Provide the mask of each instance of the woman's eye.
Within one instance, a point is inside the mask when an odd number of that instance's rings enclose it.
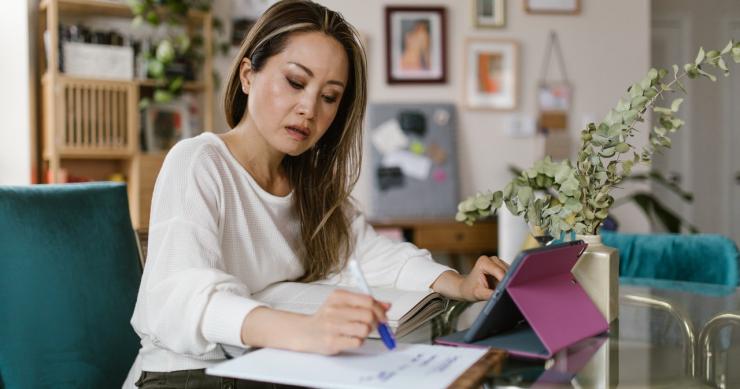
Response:
[[[304,86],[300,83],[292,80],[288,78],[286,78],[287,81],[290,85],[292,87],[295,89],[302,89],[303,87]]]
[[[323,98],[323,100],[328,103],[334,103],[337,101],[337,97],[333,96],[329,96],[325,95],[321,97]]]

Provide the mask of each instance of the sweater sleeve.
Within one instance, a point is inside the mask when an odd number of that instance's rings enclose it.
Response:
[[[213,351],[219,343],[242,346],[240,332],[243,319],[252,309],[263,304],[250,298],[249,287],[229,273],[222,258],[219,232],[223,209],[223,188],[220,168],[213,151],[206,147],[195,149],[175,146],[167,157],[156,183],[152,204],[148,256],[132,323],[139,335],[149,336],[156,345],[177,353],[196,356]]]
[[[377,287],[389,287],[408,290],[428,290],[433,282],[444,272],[453,269],[435,262],[427,250],[418,248],[410,243],[400,243],[378,234],[368,222],[362,213],[357,212],[353,218],[352,227],[355,244],[352,256],[357,259],[370,286]],[[336,282],[342,283],[352,277],[340,277]]]

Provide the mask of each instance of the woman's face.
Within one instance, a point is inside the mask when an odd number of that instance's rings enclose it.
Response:
[[[294,156],[300,155],[318,142],[331,124],[336,115],[348,79],[348,59],[345,51],[338,41],[327,35],[319,32],[295,33],[289,38],[283,51],[269,58],[259,72],[252,71],[248,60],[243,60],[240,72],[242,87],[249,96],[246,117],[248,126],[254,126],[272,148],[282,153]]]

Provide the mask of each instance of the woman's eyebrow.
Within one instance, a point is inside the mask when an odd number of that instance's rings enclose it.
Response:
[[[307,67],[299,63],[295,62],[287,62],[290,64],[298,66],[300,68],[306,72],[310,77],[314,77],[314,75],[312,71]],[[346,86],[341,81],[335,80],[330,80],[326,83],[330,84],[334,84],[340,86],[344,88]]]

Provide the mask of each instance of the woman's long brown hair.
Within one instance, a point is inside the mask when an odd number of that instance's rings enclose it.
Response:
[[[243,58],[250,58],[253,71],[259,72],[269,58],[281,52],[292,34],[303,32],[321,32],[336,39],[343,47],[347,55],[349,64],[348,81],[336,115],[330,127],[313,148],[296,157],[286,155],[283,164],[294,192],[294,198],[301,225],[301,234],[305,252],[301,259],[305,271],[298,281],[309,282],[321,279],[341,269],[352,251],[351,217],[352,213],[349,196],[359,177],[362,158],[362,127],[367,97],[365,53],[358,33],[340,14],[308,0],[283,0],[270,7],[258,20],[247,35],[233,64],[226,89],[224,104],[227,122],[232,129],[240,122],[246,113],[248,96],[243,93],[239,76],[240,63]]]

